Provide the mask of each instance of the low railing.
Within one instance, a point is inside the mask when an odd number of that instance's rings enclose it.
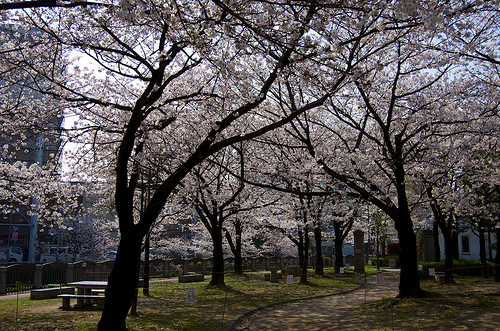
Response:
[[[16,264],[0,267],[0,295],[20,291],[26,291],[36,288],[41,288],[45,287],[49,284],[63,284],[76,281],[89,280],[107,280],[115,261],[96,262],[86,261],[72,263],[50,262],[42,264]],[[149,277],[171,277],[190,272],[194,272],[202,274],[207,274],[212,271],[213,259],[210,258],[206,259],[194,258],[196,259],[171,259],[167,260],[157,259],[150,260],[149,265]],[[269,257],[247,258],[243,258],[243,270],[260,271],[265,270],[269,271],[273,268],[283,269],[290,265],[299,265],[298,258],[289,256],[287,257]],[[235,267],[234,258],[225,258],[225,271],[234,271]],[[140,269],[140,278],[143,274],[143,262]]]

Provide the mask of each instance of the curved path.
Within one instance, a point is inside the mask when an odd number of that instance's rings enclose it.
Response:
[[[304,331],[327,330],[342,330],[339,323],[348,309],[361,305],[367,302],[394,297],[398,295],[399,273],[393,272],[387,272],[382,274],[383,284],[377,284],[377,276],[373,275],[367,277],[367,286],[344,294],[313,298],[275,305],[268,308],[259,309],[245,318],[246,314],[229,324],[227,331],[237,331],[235,330],[258,331],[268,330],[279,331],[292,331],[297,330]]]

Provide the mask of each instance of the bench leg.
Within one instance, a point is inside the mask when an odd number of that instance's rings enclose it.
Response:
[[[104,308],[104,297],[101,299],[102,298],[96,299],[96,302],[97,308],[102,309]]]
[[[62,309],[69,309],[70,307],[70,298],[68,297],[63,297],[62,300]]]

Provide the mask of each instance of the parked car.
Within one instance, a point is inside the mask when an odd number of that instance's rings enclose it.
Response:
[[[19,247],[3,247],[0,251],[0,261],[5,262],[22,262],[24,257],[23,252],[23,250]]]
[[[69,247],[46,247],[40,255],[39,262],[75,262],[77,255],[73,249]]]
[[[117,252],[113,251],[109,252],[105,254],[105,259],[108,260],[115,260]]]

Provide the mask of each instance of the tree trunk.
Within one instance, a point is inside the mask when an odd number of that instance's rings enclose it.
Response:
[[[307,278],[308,258],[309,238],[309,230],[306,226],[304,229],[304,242],[303,251],[304,249],[303,256],[303,262],[301,274],[300,283],[303,284],[307,283]]]
[[[488,228],[487,235],[488,241],[487,239],[488,249],[488,260],[489,262],[493,262],[494,261],[493,254],[491,246],[491,230],[492,229]]]
[[[458,260],[460,259],[459,246],[458,244],[459,240],[459,235],[457,231],[453,231],[452,233],[454,245],[453,250],[453,258],[454,260]]]
[[[401,135],[395,135],[396,154],[394,157],[394,161],[395,170],[394,170],[398,201],[398,209],[394,217],[395,226],[399,236],[400,250],[399,261],[401,268],[399,290],[398,298],[409,298],[422,296],[418,274],[416,239],[407,198],[406,194],[405,179],[405,171],[402,159],[402,147],[403,145]]]
[[[242,229],[241,222],[239,221],[234,222],[236,234],[235,243],[235,251],[233,252],[235,260],[235,273],[239,274],[243,274],[243,268],[242,247]]]
[[[343,240],[342,232],[340,228],[339,222],[334,221],[333,224],[334,228],[335,240],[334,238],[335,252],[335,265],[334,267],[335,273],[340,273],[340,268],[344,267],[343,258],[343,252],[342,248]]]
[[[324,275],[324,266],[322,252],[321,246],[322,242],[322,238],[321,227],[317,225],[314,229],[315,242],[316,252],[316,261],[315,274],[318,275]]]
[[[149,280],[150,282],[149,276],[150,254],[150,246],[149,235],[147,235],[145,239],[144,259],[143,278],[143,284],[144,282],[143,289],[143,295],[148,296],[149,296]]]
[[[298,252],[299,264],[299,268],[302,270],[304,262],[304,235],[302,229],[299,228],[298,232],[299,238]]]
[[[233,222],[235,229],[235,238],[234,243],[231,235],[227,230],[225,233],[226,239],[234,256],[235,269],[235,273],[239,274],[243,274],[243,268],[242,247],[242,243],[241,239],[242,233],[242,227],[240,221],[235,221]]]
[[[213,245],[213,263],[212,278],[209,285],[221,286],[225,286],[224,277],[224,264],[223,245],[223,241],[222,230],[218,227],[214,227],[211,232],[212,239]]]
[[[433,239],[435,252],[434,261],[436,262],[440,262],[441,258],[441,252],[439,242],[439,226],[437,222],[435,220],[433,223]],[[453,258],[453,249],[451,252]]]
[[[433,212],[435,220],[434,223],[434,236],[436,239],[436,231],[438,234],[440,229],[444,239],[445,249],[445,284],[454,283],[453,274],[453,269],[454,251],[455,245],[453,233],[453,227],[454,217],[453,212],[449,212],[448,219],[447,221],[446,218],[437,202],[433,202],[435,203],[431,203],[431,208]],[[431,193],[429,193],[429,197],[432,198]],[[439,247],[439,240],[437,244]]]
[[[494,278],[495,282],[500,282],[500,256],[499,252],[500,248],[499,242],[500,236],[500,228],[497,227],[496,230],[497,245],[496,249],[495,264],[495,269],[494,267],[495,273]]]
[[[139,264],[141,251],[142,239],[141,235],[136,233],[132,233],[128,235],[122,235],[118,248],[114,266],[108,279],[108,284],[105,296],[105,303],[101,318],[98,324],[98,331],[119,330],[127,330],[126,325],[126,318],[134,297],[138,282]]]
[[[455,283],[453,276],[453,266],[454,268],[453,259],[453,252],[455,244],[453,240],[452,232],[450,228],[448,231],[442,231],[445,243],[445,283],[449,284],[451,283]]]
[[[486,250],[485,230],[483,221],[481,219],[478,223],[478,232],[479,238],[480,252],[480,260],[482,268],[481,267],[482,272],[482,276],[485,278],[489,278],[489,269],[487,265]]]
[[[413,229],[413,225],[409,214],[395,222],[399,238],[400,246],[399,262],[401,267],[399,290],[398,298],[405,298],[418,297],[422,295],[418,274],[416,243],[416,237]]]

